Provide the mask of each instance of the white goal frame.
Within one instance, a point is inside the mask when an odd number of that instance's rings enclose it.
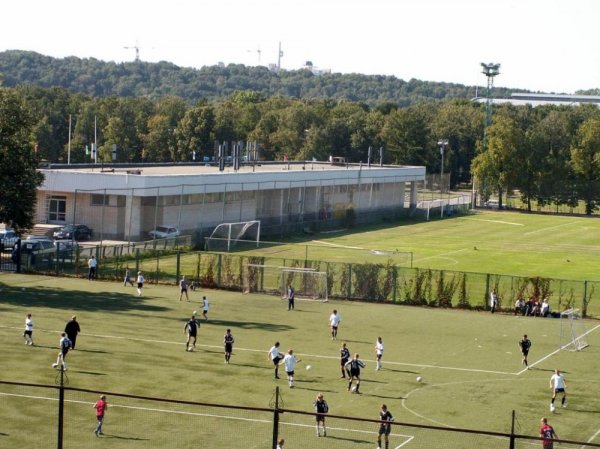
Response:
[[[282,299],[286,299],[288,295],[288,287],[291,285],[294,289],[294,296],[298,298],[317,300],[324,302],[328,302],[328,281],[327,272],[323,272],[313,268],[289,267],[281,267],[281,295]]]
[[[559,349],[563,349],[571,351],[580,351],[589,345],[587,341],[587,332],[585,328],[585,323],[579,310],[575,309],[568,309],[560,313],[560,338]]]
[[[251,221],[224,223],[222,223],[216,226],[211,234],[207,239],[206,246],[208,250],[210,240],[223,240],[227,242],[227,251],[228,253],[231,249],[232,242],[243,241],[249,242],[250,241],[256,243],[256,247],[260,247],[260,230],[261,224],[260,220],[249,220]],[[249,228],[254,225],[258,226],[256,237],[251,240],[241,239]],[[233,227],[241,225],[241,230],[232,232]],[[226,233],[226,237],[215,237],[224,234],[220,231],[224,229]]]

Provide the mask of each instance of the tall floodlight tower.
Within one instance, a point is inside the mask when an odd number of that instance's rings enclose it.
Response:
[[[491,95],[494,81],[494,77],[500,74],[500,64],[496,63],[481,63],[482,68],[483,68],[482,72],[487,78],[486,106],[485,127],[484,134],[487,127],[491,125],[492,113],[492,100]]]

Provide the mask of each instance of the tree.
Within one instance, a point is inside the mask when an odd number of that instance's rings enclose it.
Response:
[[[598,208],[598,204],[600,197],[600,117],[591,117],[584,121],[577,131],[577,140],[575,145],[571,150],[571,161],[574,171],[581,181],[580,187],[585,203],[585,208],[586,214],[590,215]]]
[[[27,107],[25,101],[16,93],[0,87],[0,190],[2,197],[0,204],[0,222],[13,227],[19,232],[32,227],[36,201],[37,189],[43,181],[43,175],[37,171],[38,157],[34,150],[35,146],[31,140],[34,123],[31,112]]]

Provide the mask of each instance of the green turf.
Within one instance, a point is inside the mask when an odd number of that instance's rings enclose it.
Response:
[[[140,299],[133,288],[117,283],[10,274],[0,274],[0,343],[4,349],[1,380],[54,384],[57,372],[50,367],[55,359],[60,331],[72,313],[77,315],[82,328],[77,350],[69,354],[69,386],[191,401],[269,407],[276,384],[280,385],[285,408],[312,411],[311,403],[318,392],[323,392],[333,414],[377,419],[380,404],[386,401],[397,421],[509,432],[511,410],[517,411],[519,433],[535,436],[540,417],[549,413],[549,377],[556,366],[565,371],[570,395],[569,407],[550,417],[562,439],[586,440],[598,433],[600,327],[587,336],[591,346],[579,353],[561,352],[554,354],[559,341],[559,319],[527,318],[485,313],[339,301],[326,303],[299,301],[294,312],[288,312],[285,302],[275,297],[222,291],[191,292],[191,303],[180,303],[176,286],[148,285]],[[113,398],[105,422],[107,437],[98,442],[94,436],[93,394],[69,393],[66,411],[65,447],[155,448],[180,447],[242,448],[269,447],[271,428],[269,414]],[[39,397],[57,397],[54,391],[0,386],[0,392],[18,396],[0,395],[0,447],[8,449],[24,447],[55,447],[56,403]],[[374,447],[373,425],[331,420],[330,438],[316,440],[313,427],[293,427],[289,423],[312,425],[312,417],[284,414],[282,429],[291,447]],[[297,372],[297,389],[288,389],[285,380],[275,381],[266,353],[275,340],[296,351],[303,360]],[[362,395],[349,394],[339,372],[337,357],[341,340],[347,341],[352,352],[359,352],[368,365],[363,374]],[[197,352],[185,353],[183,327],[187,316],[200,308],[203,293],[211,298],[210,321],[201,325]],[[401,427],[398,432],[416,437],[411,447],[437,447],[458,437],[451,434],[431,434]],[[522,373],[517,341],[527,332],[534,343],[530,357],[534,369]],[[237,340],[231,366],[223,363],[222,336],[229,326]],[[21,334],[26,312],[34,314],[36,347],[24,346]],[[334,307],[343,318],[338,342],[331,341],[326,320]],[[385,341],[384,371],[374,372],[374,344],[378,335]],[[393,437],[394,448],[403,441],[400,435]],[[475,443],[447,447],[484,447]],[[588,321],[587,329],[597,328],[597,321]],[[434,438],[430,446],[422,445],[429,438]],[[425,382],[417,383],[416,376],[423,376]],[[365,433],[355,433],[351,429],[363,429]]]

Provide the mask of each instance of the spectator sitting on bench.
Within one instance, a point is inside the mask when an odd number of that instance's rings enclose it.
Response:
[[[515,317],[517,314],[524,315],[525,315],[526,309],[526,304],[523,298],[519,297],[515,303],[514,313]]]

